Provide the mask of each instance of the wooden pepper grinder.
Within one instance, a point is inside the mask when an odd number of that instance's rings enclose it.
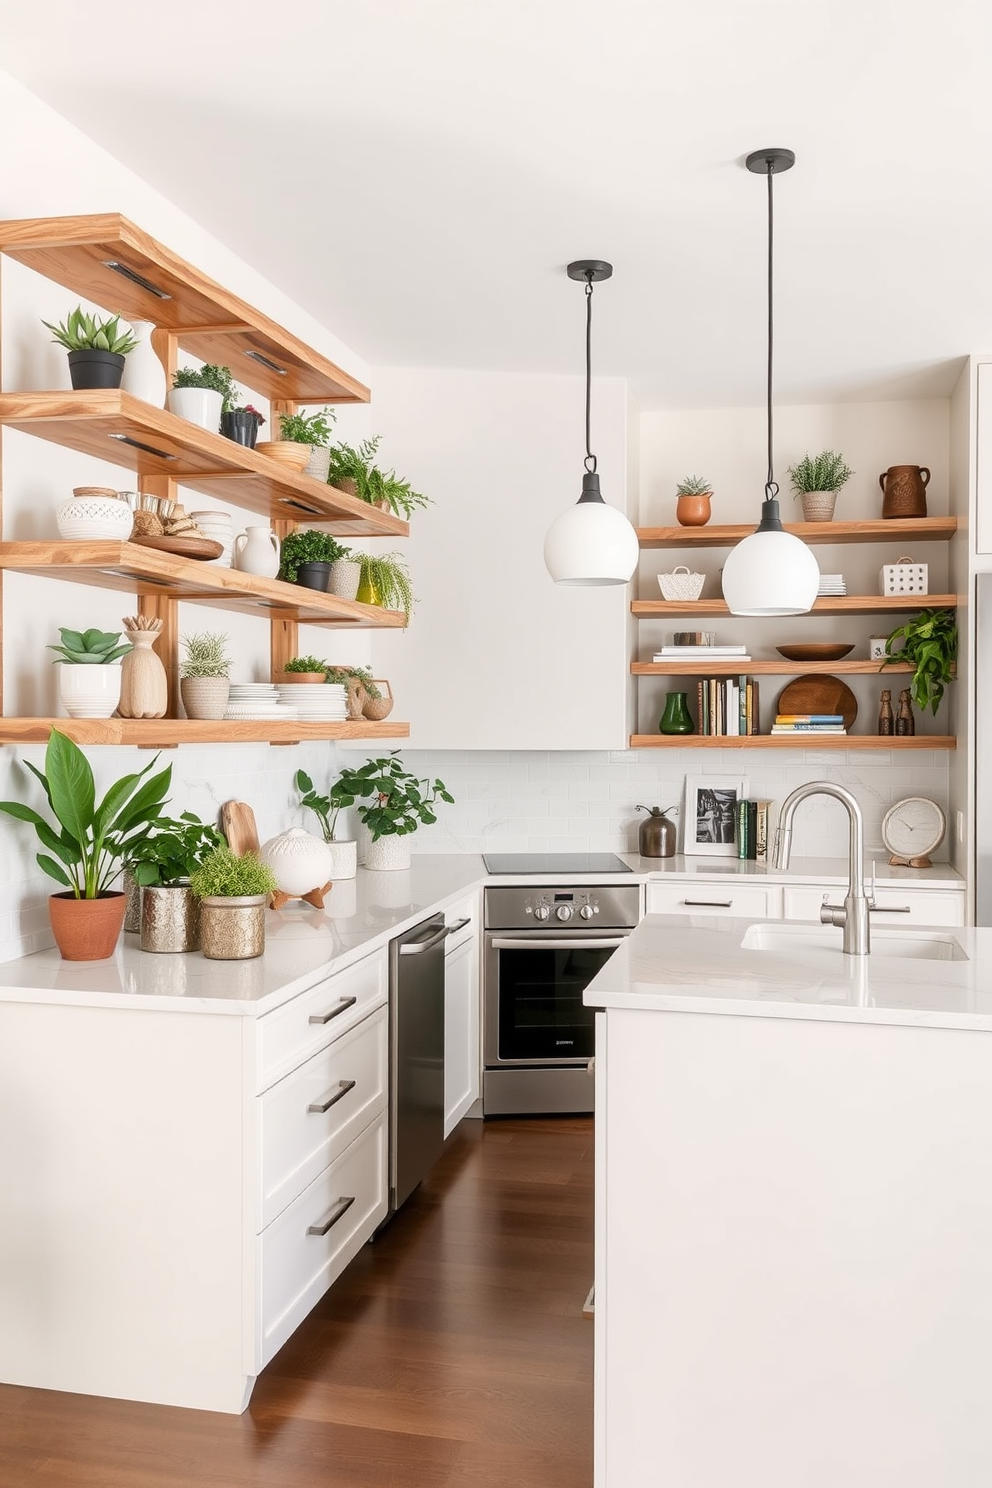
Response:
[[[910,692],[908,688],[900,691],[899,709],[895,724],[895,732],[897,736],[906,737],[915,735],[915,722],[910,700]]]
[[[894,720],[891,702],[891,691],[887,689],[882,691],[878,714],[877,731],[878,736],[892,736],[894,732]]]
[[[122,659],[121,692],[117,712],[123,718],[160,718],[166,715],[168,698],[168,680],[164,665],[152,648],[162,627],[162,619],[140,615],[123,618],[122,622],[126,636],[134,648]]]

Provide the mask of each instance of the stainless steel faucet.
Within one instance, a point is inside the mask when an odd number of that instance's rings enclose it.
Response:
[[[862,957],[870,952],[869,901],[865,893],[863,856],[864,852],[864,822],[860,805],[851,793],[844,788],[825,781],[815,781],[801,785],[791,792],[783,804],[776,836],[774,861],[777,869],[788,869],[791,853],[792,825],[796,809],[801,802],[812,795],[823,794],[839,800],[846,808],[849,820],[849,883],[843,906],[823,904],[820,909],[821,922],[843,927],[843,953]]]

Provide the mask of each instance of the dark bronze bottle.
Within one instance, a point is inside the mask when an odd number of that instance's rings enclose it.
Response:
[[[878,736],[892,736],[894,732],[894,721],[891,700],[891,691],[887,689],[882,691],[878,714],[877,731]]]
[[[672,857],[676,852],[676,826],[665,814],[670,808],[662,808],[637,806],[637,810],[643,810],[649,813],[639,828],[639,844],[638,849],[641,856],[652,857]]]
[[[915,721],[911,705],[909,689],[902,689],[900,695],[898,715],[895,722],[895,732],[897,736],[906,737],[915,735]]]

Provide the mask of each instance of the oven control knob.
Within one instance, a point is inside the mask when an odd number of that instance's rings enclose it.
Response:
[[[593,906],[589,904],[586,904],[581,907],[579,912],[582,919],[587,920],[593,918],[595,911]]]
[[[534,916],[536,920],[542,921],[546,921],[550,918],[551,912],[550,907],[546,904],[538,904],[534,910]]]
[[[571,905],[563,904],[558,906],[555,912],[556,918],[560,921],[567,921],[572,918],[573,911]]]

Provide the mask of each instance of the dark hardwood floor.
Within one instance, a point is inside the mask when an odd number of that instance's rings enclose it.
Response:
[[[461,1123],[435,1170],[376,1242],[366,1247],[259,1379],[248,1412],[239,1417],[0,1386],[0,1481],[4,1488],[207,1488],[577,1488],[592,1483],[592,1323],[581,1315],[593,1268],[593,1118],[553,1118]]]

